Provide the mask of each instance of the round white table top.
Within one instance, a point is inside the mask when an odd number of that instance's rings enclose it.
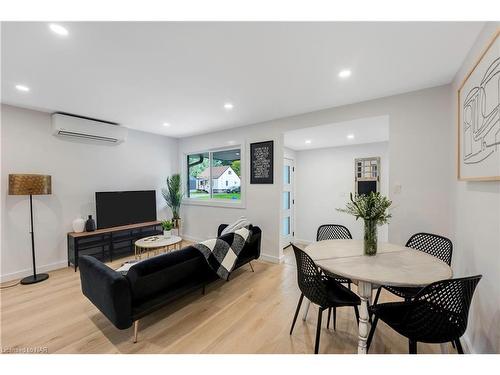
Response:
[[[363,241],[357,240],[326,240],[313,243],[306,247],[305,251],[316,263],[320,267],[332,273],[358,281],[362,281],[380,285],[405,286],[424,286],[436,281],[452,278],[452,270],[448,265],[439,259],[423,252],[398,245],[383,242],[379,242],[377,254],[373,256],[363,256]]]
[[[173,235],[169,238],[167,238],[161,235],[152,236],[140,239],[135,242],[135,246],[143,248],[153,248],[164,247],[176,244],[182,241],[181,237]]]

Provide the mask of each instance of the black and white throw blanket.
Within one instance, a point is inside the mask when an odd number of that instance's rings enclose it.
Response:
[[[215,239],[212,239],[193,245],[197,249],[204,255],[209,265],[217,274],[222,279],[227,280],[237,261],[240,253],[243,249],[245,244],[249,239],[251,235],[251,228],[245,227],[234,232]],[[228,243],[227,240],[231,241],[232,236],[232,243]]]

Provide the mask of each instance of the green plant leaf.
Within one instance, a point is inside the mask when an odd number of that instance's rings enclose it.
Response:
[[[353,215],[357,219],[361,218],[365,220],[370,220],[374,221],[379,225],[387,223],[392,216],[388,210],[392,204],[392,201],[379,193],[370,192],[369,194],[356,195],[350,194],[350,202],[346,202],[346,208],[342,209],[338,208],[337,211]]]
[[[167,204],[172,211],[173,219],[179,219],[179,212],[182,201],[183,195],[181,178],[179,174],[174,174],[167,178],[167,182],[166,187],[162,189],[162,194]]]

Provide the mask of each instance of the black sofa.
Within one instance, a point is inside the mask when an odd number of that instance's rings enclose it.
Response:
[[[205,292],[205,286],[218,278],[217,274],[210,268],[202,254],[191,245],[180,250],[174,251],[139,262],[130,268],[126,275],[116,272],[95,258],[88,256],[81,256],[79,261],[81,285],[83,294],[119,329],[126,329],[134,325],[134,342],[137,342],[137,335],[139,319],[175,300],[193,291],[201,289]],[[251,236],[243,249],[235,266],[235,269],[260,257],[261,231],[259,227],[253,227]],[[218,237],[227,225],[223,224],[218,227]],[[229,234],[222,237],[232,236]]]

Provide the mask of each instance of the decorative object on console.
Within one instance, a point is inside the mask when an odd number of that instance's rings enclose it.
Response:
[[[500,180],[500,140],[498,136],[500,132],[500,125],[499,116],[500,106],[498,90],[500,83],[500,32],[498,29],[492,39],[458,89],[458,161],[457,176],[459,180],[466,180],[487,181]]]
[[[83,218],[79,217],[72,222],[72,227],[74,232],[77,233],[82,233],[85,229],[85,221]]]
[[[170,238],[172,234],[171,231],[173,227],[173,225],[171,221],[170,220],[167,220],[163,221],[161,225],[162,225],[164,237],[168,239],[169,238]]]
[[[273,141],[266,141],[264,142],[250,143],[250,184],[273,184],[274,162]]]
[[[92,217],[92,215],[88,215],[88,218],[85,224],[85,230],[88,232],[92,232],[96,230],[96,225],[95,221]]]
[[[167,186],[162,189],[162,194],[167,204],[170,208],[172,212],[172,219],[173,227],[177,229],[179,237],[181,233],[181,220],[179,214],[183,195],[181,178],[179,174],[174,174],[167,178]]]
[[[392,203],[388,198],[378,193],[370,192],[369,194],[355,195],[354,199],[352,192],[350,195],[351,202],[348,202],[345,209],[337,209],[338,211],[350,214],[355,216],[356,220],[360,218],[364,219],[364,255],[376,255],[377,249],[377,226],[387,223],[391,217],[391,215],[388,210]]]
[[[48,279],[49,275],[44,273],[40,274],[36,274],[35,251],[34,235],[33,214],[33,208],[32,195],[51,195],[51,175],[27,174],[9,174],[9,195],[29,195],[30,199],[30,228],[32,253],[33,275],[22,279],[20,284],[31,284],[40,282]]]

